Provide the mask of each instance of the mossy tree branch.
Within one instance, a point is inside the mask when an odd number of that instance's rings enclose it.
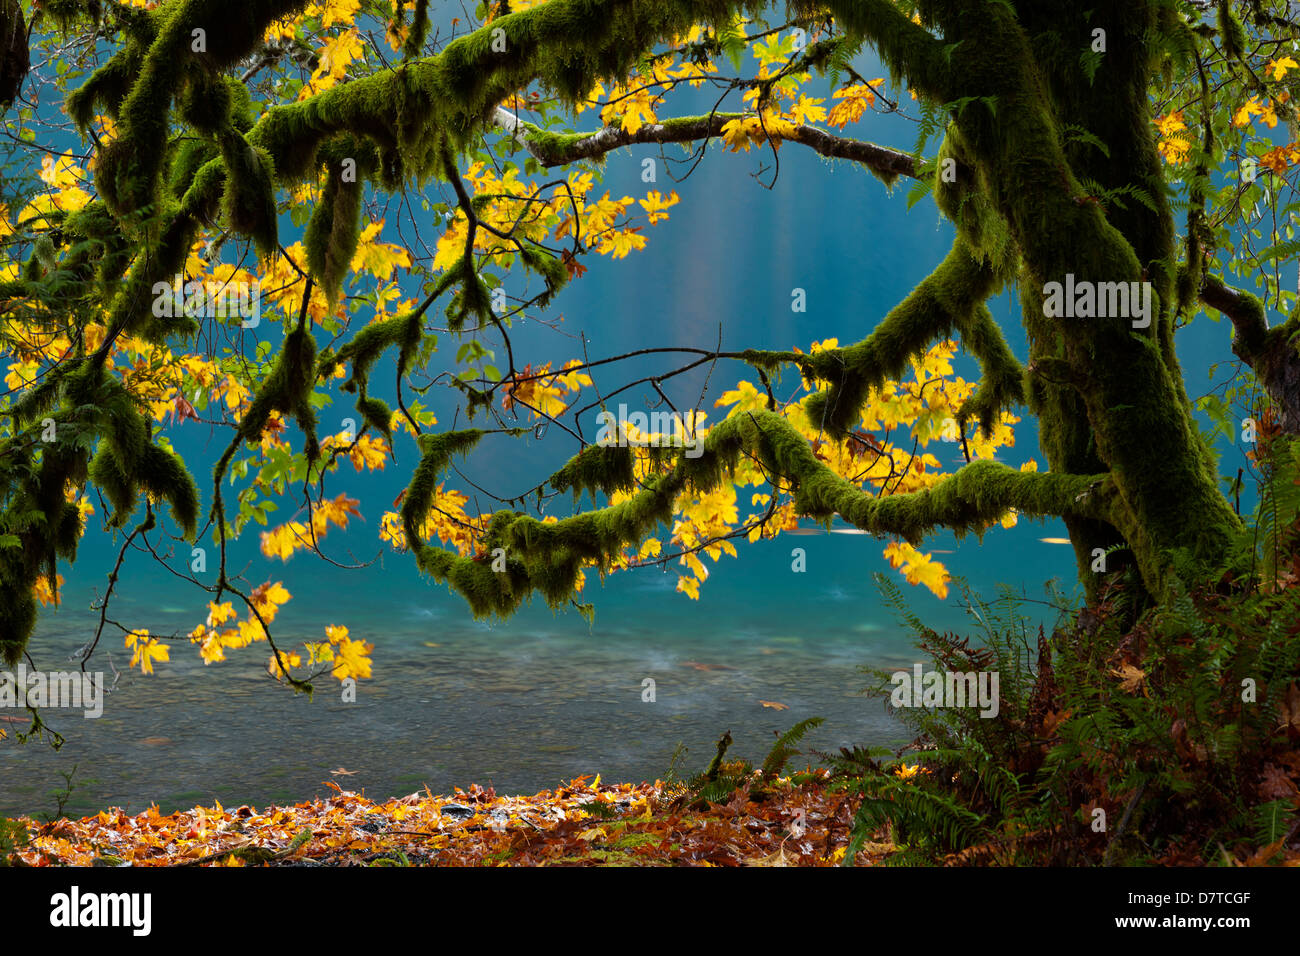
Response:
[[[1300,310],[1283,324],[1269,328],[1263,303],[1253,294],[1227,286],[1216,276],[1206,276],[1200,294],[1201,301],[1227,316],[1234,326],[1233,352],[1253,369],[1276,407],[1277,422],[1284,431],[1294,435],[1300,432]]]
[[[731,121],[755,114],[714,112],[706,115],[674,118],[642,125],[634,133],[617,126],[609,126],[596,131],[556,135],[521,119],[503,107],[498,107],[493,114],[494,122],[508,132],[545,167],[549,168],[586,159],[597,159],[618,148],[643,144],[689,143],[721,137],[723,125]],[[800,124],[781,139],[808,146],[821,155],[860,163],[889,184],[900,177],[920,178],[915,157],[908,153],[861,140],[834,135],[810,125]]]
[[[581,567],[594,563],[603,570],[615,553],[640,541],[671,519],[677,497],[688,490],[704,494],[730,479],[743,455],[757,459],[773,480],[783,479],[793,490],[795,512],[824,521],[836,515],[855,527],[876,535],[896,535],[917,544],[926,533],[942,528],[979,534],[1013,508],[1029,516],[1077,516],[1106,521],[1111,514],[1115,491],[1111,477],[1022,472],[993,461],[975,461],[927,490],[878,498],[838,475],[819,460],[805,438],[779,412],[761,411],[731,416],[710,430],[698,458],[680,457],[668,471],[651,479],[626,501],[547,523],[518,512],[497,511],[482,538],[483,554],[468,558],[421,542],[416,523],[427,510],[438,476],[454,452],[466,450],[481,438],[481,432],[450,433],[420,442],[427,453],[406,495],[403,513],[409,543],[422,570],[464,595],[476,615],[509,615],[535,591],[553,606],[562,606],[573,596]],[[612,447],[584,452],[585,466],[569,465],[550,479],[555,487],[606,493],[628,486],[632,458],[630,449]],[[507,557],[505,570],[493,569],[487,556],[500,547]]]
[[[855,345],[810,355],[804,364],[806,373],[831,385],[828,391],[809,400],[809,413],[833,435],[844,436],[867,401],[869,390],[905,373],[908,362],[935,340],[955,330],[982,365],[983,373],[979,388],[957,413],[961,425],[974,416],[986,433],[993,427],[997,413],[1025,401],[1022,370],[984,303],[1000,283],[988,263],[979,261],[963,238],[959,235],[947,257],[906,299],[890,311],[871,334]]]

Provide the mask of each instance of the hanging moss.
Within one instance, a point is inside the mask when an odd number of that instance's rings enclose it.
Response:
[[[215,138],[231,125],[232,94],[224,76],[200,70],[190,72],[180,104],[181,118],[198,131]]]
[[[252,238],[261,256],[269,259],[278,249],[278,228],[274,185],[275,179],[274,166],[270,155],[265,149],[251,146],[245,137],[229,128],[221,137],[220,144],[227,175],[223,204],[223,211],[231,229]]]
[[[106,63],[94,71],[81,87],[68,93],[65,100],[65,108],[69,116],[81,131],[86,132],[90,129],[96,115],[101,114],[117,118],[122,103],[138,73],[144,52],[138,45],[128,42],[126,46]]]
[[[261,43],[265,29],[273,21],[303,6],[302,0],[179,0],[158,9],[153,18],[156,34],[142,58],[119,112],[121,153],[118,158],[113,202],[121,218],[148,214],[159,194],[163,155],[156,145],[166,141],[173,98],[184,89],[196,69],[216,74],[248,54]]]
[[[168,179],[168,191],[176,199],[182,199],[193,184],[198,170],[219,155],[219,149],[212,143],[198,139],[183,139],[176,145],[171,163]]]
[[[863,531],[902,536],[914,542],[939,527],[981,533],[1013,508],[1029,516],[1070,515],[1105,520],[1113,510],[1115,489],[1108,475],[1087,476],[1025,473],[996,462],[975,462],[923,492],[879,498],[843,479],[818,460],[804,437],[779,413],[764,411],[726,419],[709,432],[699,458],[680,458],[669,471],[645,482],[643,488],[622,503],[547,523],[517,512],[502,511],[494,515],[481,541],[483,557],[465,558],[421,542],[417,523],[427,512],[439,474],[453,452],[470,448],[480,433],[450,433],[421,440],[426,455],[410,485],[402,511],[407,536],[420,568],[463,595],[477,615],[511,613],[535,591],[554,607],[569,601],[583,565],[606,567],[611,556],[638,542],[672,519],[676,498],[689,487],[705,494],[733,476],[742,454],[754,455],[770,473],[783,477],[794,489],[797,512],[824,519],[837,514]],[[551,480],[554,487],[623,490],[629,477],[612,453],[628,450],[596,446],[584,450]],[[489,559],[501,548],[509,558],[507,571],[492,572]]]
[[[537,299],[538,307],[543,308],[547,306],[554,295],[568,283],[570,275],[561,258],[551,254],[544,249],[527,242],[522,248],[521,255],[526,267],[543,276],[546,283],[546,292]]]
[[[419,436],[417,440],[423,456],[407,488],[401,511],[405,535],[409,547],[418,554],[422,539],[419,529],[432,505],[439,476],[454,455],[469,452],[485,434],[482,430],[473,429]]]
[[[416,0],[411,24],[403,48],[403,57],[408,60],[419,57],[424,47],[429,27],[428,10],[428,0]],[[397,8],[404,11],[403,7]]]
[[[398,374],[402,375],[407,371],[423,336],[422,312],[415,310],[364,327],[355,334],[352,340],[322,365],[321,374],[329,374],[337,365],[351,361],[352,373],[342,386],[345,391],[364,393],[372,367],[385,350],[394,345],[399,346]]]
[[[324,190],[309,220],[303,239],[309,266],[314,276],[323,289],[332,308],[337,302],[359,240],[361,211],[361,181],[355,176],[351,182],[344,181],[341,165],[330,165]]]
[[[316,433],[316,416],[310,402],[316,379],[316,344],[308,328],[298,327],[288,334],[270,373],[257,392],[239,425],[238,434],[243,441],[257,442],[273,411],[293,416],[304,434],[306,443],[304,450],[310,462],[319,458],[319,445]],[[224,468],[224,463],[218,463],[218,476]]]
[[[138,506],[138,490],[129,470],[122,463],[111,442],[103,442],[90,464],[90,479],[102,492],[113,509],[112,527],[122,527]]]
[[[450,329],[454,332],[462,331],[471,315],[484,325],[494,325],[500,321],[492,307],[490,290],[474,268],[472,260],[468,257],[462,257],[457,263],[448,268],[448,272],[458,275],[460,284],[447,307],[446,312]]]
[[[168,502],[171,507],[173,516],[186,538],[192,540],[196,532],[199,509],[199,498],[196,484],[181,458],[173,452],[152,444],[147,445],[137,474],[143,488],[151,494]]]
[[[29,637],[35,626],[38,615],[38,606],[32,591],[36,575],[20,575],[0,562],[3,571],[0,575],[0,656],[8,668],[14,668],[22,658]]]
[[[550,484],[558,491],[572,490],[575,504],[583,492],[611,494],[617,491],[631,490],[635,486],[634,455],[629,447],[589,445],[550,478]]]
[[[81,512],[65,498],[65,490],[92,481],[112,508],[113,525],[120,526],[138,505],[140,489],[170,503],[175,518],[189,537],[195,533],[198,501],[193,481],[180,459],[150,442],[149,427],[137,398],[94,358],[75,358],[51,370],[40,385],[19,398],[9,409],[14,429],[13,439],[0,443],[0,485],[7,489],[4,511],[0,512],[0,533],[18,538],[18,546],[0,546],[0,652],[8,664],[22,654],[36,619],[31,593],[38,576],[44,573],[52,589],[57,578],[59,559],[74,561],[82,528]],[[45,419],[54,419],[58,442],[44,442]]]
[[[358,400],[357,407],[366,422],[376,429],[386,438],[391,439],[391,428],[392,412],[387,403],[380,399],[368,396],[364,396]]]
[[[1224,51],[1230,58],[1241,60],[1245,53],[1247,48],[1247,41],[1245,32],[1241,22],[1233,10],[1229,0],[1219,0],[1217,15],[1217,24]]]
[[[983,364],[985,373],[979,392],[962,408],[961,417],[977,416],[986,432],[992,427],[997,413],[1024,401],[1022,374],[993,318],[982,304],[999,283],[991,267],[974,257],[964,239],[958,238],[948,256],[903,302],[891,310],[868,337],[853,346],[817,353],[802,361],[804,373],[830,384],[829,390],[811,397],[806,404],[811,418],[831,434],[841,437],[854,426],[871,390],[905,374],[911,360],[936,339],[960,330],[964,343]]]

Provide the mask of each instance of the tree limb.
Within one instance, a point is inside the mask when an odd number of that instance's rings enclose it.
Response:
[[[730,416],[710,430],[697,457],[679,457],[672,468],[620,503],[547,523],[518,512],[497,511],[480,543],[480,557],[465,557],[439,547],[420,544],[417,533],[409,537],[420,568],[465,596],[476,616],[510,614],[536,590],[554,607],[566,603],[574,591],[582,567],[593,564],[603,567],[624,547],[640,541],[672,517],[677,497],[684,492],[706,493],[728,480],[743,456],[756,458],[770,476],[784,478],[793,489],[795,513],[825,520],[837,515],[861,530],[880,536],[897,535],[915,544],[935,529],[948,528],[960,535],[974,530],[978,535],[1013,508],[1030,516],[1077,516],[1109,521],[1116,492],[1112,476],[1022,472],[995,461],[975,461],[923,491],[879,497],[844,479],[819,460],[806,438],[780,413],[765,410]],[[627,448],[591,446],[581,467],[574,461],[550,481],[578,492],[625,488],[633,454]],[[506,569],[493,570],[481,556],[501,548],[508,557]],[[437,480],[436,472],[421,476],[426,485]]]
[[[679,118],[643,125],[633,133],[616,126],[608,126],[594,132],[559,135],[548,133],[501,107],[496,107],[492,120],[548,168],[584,159],[595,158],[615,149],[636,144],[687,143],[721,136],[723,126],[730,121],[757,114],[721,113]],[[915,157],[907,153],[872,143],[834,135],[812,126],[804,124],[795,127],[795,133],[781,138],[808,146],[824,156],[851,160],[866,166],[879,176],[891,181],[900,176],[919,178]]]
[[[1300,349],[1293,341],[1300,330],[1300,312],[1281,325],[1269,329],[1263,303],[1250,293],[1227,286],[1218,277],[1206,275],[1200,295],[1201,301],[1228,317],[1234,326],[1232,351],[1253,369],[1278,411],[1277,422],[1286,434],[1300,434]]]

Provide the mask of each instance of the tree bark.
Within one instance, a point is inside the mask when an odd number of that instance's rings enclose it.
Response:
[[[29,68],[29,57],[27,31],[20,0],[0,0],[0,114],[6,113],[18,95]]]

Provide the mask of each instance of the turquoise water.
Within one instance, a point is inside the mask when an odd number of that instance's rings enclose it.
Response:
[[[183,653],[152,677],[129,679],[110,697],[102,719],[50,718],[69,740],[60,756],[34,747],[0,749],[6,786],[0,813],[43,809],[50,770],[77,762],[95,781],[76,793],[78,809],[117,804],[137,811],[155,799],[166,808],[202,802],[257,803],[307,798],[329,779],[376,796],[403,794],[428,786],[436,793],[475,782],[512,792],[532,792],[584,773],[602,773],[607,780],[653,778],[664,773],[676,742],[689,746],[691,766],[708,760],[711,740],[730,728],[741,752],[760,759],[774,732],[813,712],[832,721],[813,744],[833,747],[897,736],[883,708],[857,697],[855,668],[865,658],[891,660],[872,633],[818,639],[815,651],[804,637],[790,634],[720,633],[705,644],[636,627],[595,629],[599,642],[558,629],[497,642],[471,630],[437,632],[439,647],[425,647],[418,618],[395,621],[372,680],[362,682],[356,703],[343,703],[327,677],[314,701],[283,692],[250,666],[228,664],[207,669]],[[642,701],[642,681],[655,680],[656,701]],[[788,712],[765,709],[760,698],[787,704]],[[357,773],[332,777],[329,771],[341,768]]]
[[[98,720],[50,710],[47,721],[68,739],[58,754],[41,744],[0,743],[0,815],[52,810],[61,772],[79,766],[70,811],[84,814],[112,804],[137,812],[155,801],[166,810],[198,803],[257,804],[302,800],[322,791],[326,779],[377,797],[479,783],[506,792],[533,792],[585,773],[602,773],[605,779],[651,780],[664,774],[677,743],[687,746],[686,769],[702,767],[722,731],[731,730],[739,755],[760,760],[776,732],[810,715],[828,719],[807,741],[815,749],[902,742],[905,734],[880,701],[862,696],[864,666],[908,668],[915,657],[908,638],[884,610],[859,563],[880,564],[877,542],[825,534],[793,538],[826,577],[792,574],[784,541],[759,545],[717,568],[698,604],[672,592],[673,575],[637,571],[592,594],[599,608],[592,628],[579,616],[530,607],[507,623],[473,624],[456,598],[418,578],[400,559],[383,571],[348,573],[296,559],[280,574],[295,594],[275,621],[283,642],[320,638],[326,623],[347,623],[353,636],[374,642],[374,678],[360,681],[355,703],[343,703],[336,681],[322,676],[313,701],[277,685],[264,675],[265,647],[232,653],[228,661],[204,667],[193,647],[180,639],[152,677],[129,670],[121,636],[107,633],[89,669],[124,672]],[[112,616],[160,634],[185,633],[202,617],[202,596],[162,582],[142,564],[124,578]],[[30,649],[34,660],[55,670],[93,633],[94,615],[74,606],[75,585],[58,614],[48,616]],[[914,595],[935,626],[965,626],[960,610]],[[655,701],[641,700],[646,678],[654,681]],[[789,710],[765,709],[760,700],[784,704]]]

